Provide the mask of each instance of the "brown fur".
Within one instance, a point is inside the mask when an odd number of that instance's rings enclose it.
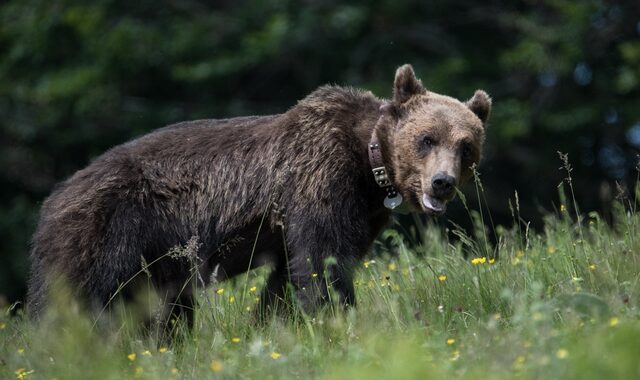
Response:
[[[310,311],[327,296],[326,288],[331,285],[346,304],[355,302],[351,277],[357,261],[361,259],[388,219],[389,212],[381,206],[384,194],[374,182],[366,148],[375,127],[380,138],[384,159],[396,187],[417,210],[424,210],[419,195],[430,190],[431,176],[444,170],[458,180],[469,176],[468,167],[479,160],[484,136],[483,125],[491,109],[488,96],[479,90],[468,104],[425,90],[407,64],[398,70],[394,84],[394,99],[387,102],[360,90],[327,86],[320,88],[282,115],[186,122],[167,127],[112,149],[59,185],[42,206],[40,221],[33,239],[32,268],[28,301],[29,312],[38,316],[45,307],[51,280],[60,276],[94,307],[103,307],[122,284],[140,271],[142,258],[149,263],[196,237],[200,278],[206,283],[214,272],[219,281],[270,261],[274,269],[262,296],[264,309],[283,295],[286,282],[293,284],[302,307]],[[191,308],[190,286],[183,286],[190,278],[190,265],[182,259],[164,257],[149,267],[153,284],[168,301],[181,303],[189,315]],[[436,143],[428,150],[421,149],[419,142],[428,133]],[[470,158],[461,160],[461,145],[465,140],[473,149]],[[336,263],[330,266],[326,284],[322,275],[327,257],[335,257]]]

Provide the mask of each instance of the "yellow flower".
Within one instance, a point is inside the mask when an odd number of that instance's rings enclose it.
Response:
[[[596,266],[595,264],[591,264],[590,266],[589,264],[589,270],[594,271],[595,271],[596,267]]]
[[[556,357],[560,359],[564,359],[568,357],[569,352],[566,349],[562,348],[556,352]]]
[[[446,342],[447,344],[448,345],[453,345],[455,343],[455,339],[453,338],[449,338],[449,340],[448,338]]]
[[[439,281],[442,282],[446,281],[447,277],[446,275],[439,275],[438,278]]]
[[[24,348],[18,348],[17,351],[18,354],[24,354],[25,350]]]
[[[143,351],[141,354],[147,356],[151,356],[151,352],[148,350]]]
[[[235,302],[235,298],[234,296],[230,296],[229,299],[229,303],[232,304]]]
[[[224,292],[224,288],[220,288],[216,290],[216,292],[218,295],[222,295]]]
[[[241,339],[238,337],[234,337],[230,340],[234,343],[240,343]]]
[[[215,373],[216,373],[220,372],[223,368],[223,363],[218,360],[213,360],[210,365],[210,369]]]
[[[393,272],[397,270],[397,268],[396,264],[392,262],[388,264],[388,270]]]
[[[560,207],[560,212],[565,212],[566,210],[566,206],[563,204],[561,204]]]
[[[133,361],[136,359],[137,355],[134,353],[129,353],[131,354],[127,355],[128,360]]]
[[[547,251],[550,254],[554,254],[556,251],[557,250],[555,246],[551,245],[552,246],[548,246]]]
[[[518,356],[517,356],[515,361],[513,365],[513,368],[517,370],[522,369],[523,366],[526,360],[525,356],[521,355],[520,355]]]
[[[0,330],[5,329],[6,327],[6,323],[0,323]]]
[[[472,264],[476,265],[480,264],[484,264],[486,261],[486,257],[480,257],[472,259]]]
[[[619,321],[620,320],[616,317],[612,317],[609,321],[609,326],[614,327],[618,325]]]
[[[315,278],[319,275],[316,273],[312,273],[311,277],[314,278]]]
[[[491,258],[488,260],[489,264],[494,264],[496,260],[494,259],[496,258]]]
[[[178,374],[178,369],[174,367],[171,370],[171,374],[176,375]]]
[[[167,347],[160,347],[158,351],[161,353],[164,353],[168,351]]]
[[[459,359],[460,355],[460,351],[458,350],[454,350],[450,359],[451,361],[455,361]]]
[[[28,371],[24,368],[19,368],[19,369],[15,371],[15,372],[17,379],[21,380],[25,380],[27,377],[29,375],[34,373],[34,370],[28,370]]]
[[[249,292],[253,292],[252,293],[257,291],[257,287],[255,286],[251,287],[249,290]]]
[[[281,354],[277,352],[273,351],[270,355],[273,360],[276,360],[280,358],[281,356]]]
[[[246,309],[247,312],[250,312],[251,311],[251,307],[249,306],[247,306]]]

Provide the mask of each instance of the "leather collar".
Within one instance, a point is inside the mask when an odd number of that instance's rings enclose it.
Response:
[[[384,201],[385,208],[394,209],[402,203],[402,197],[392,183],[388,175],[388,171],[384,164],[379,139],[376,132],[376,128],[374,127],[368,147],[368,155],[374,178],[379,187],[383,189],[387,195]]]

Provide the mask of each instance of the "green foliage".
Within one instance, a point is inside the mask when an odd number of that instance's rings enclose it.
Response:
[[[123,320],[101,328],[63,297],[55,301],[61,303],[38,326],[20,317],[0,317],[0,377],[49,378],[209,378],[219,376],[233,378],[426,378],[567,378],[574,379],[635,378],[640,370],[636,356],[640,345],[639,299],[640,241],[637,230],[640,216],[620,210],[613,229],[592,213],[585,225],[574,223],[565,204],[556,216],[547,218],[543,234],[525,234],[518,228],[502,229],[493,251],[498,259],[463,259],[464,243],[452,243],[437,228],[418,229],[418,236],[408,236],[389,229],[376,247],[381,256],[362,262],[356,276],[357,308],[345,310],[338,305],[329,306],[313,316],[274,317],[263,326],[256,323],[254,311],[268,271],[260,270],[200,291],[194,331],[181,330],[174,344],[167,346],[136,332]],[[467,251],[471,257],[482,252],[483,243],[468,237],[476,250]],[[408,238],[424,242],[409,250]]]

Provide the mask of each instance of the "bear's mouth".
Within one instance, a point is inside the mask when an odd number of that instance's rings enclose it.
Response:
[[[431,213],[438,215],[442,215],[446,210],[446,205],[447,201],[433,197],[427,194],[428,193],[423,193],[421,199],[421,204],[423,208]]]

